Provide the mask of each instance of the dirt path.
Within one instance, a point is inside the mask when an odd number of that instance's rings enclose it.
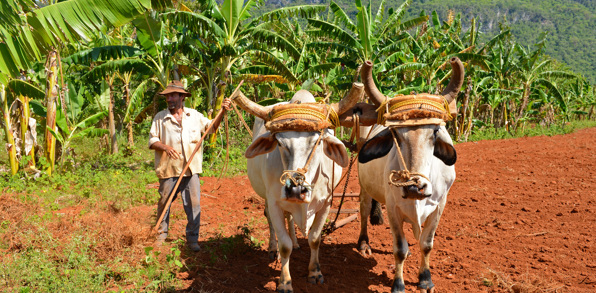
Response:
[[[596,127],[567,135],[550,137],[538,137],[458,144],[457,180],[450,193],[448,203],[435,239],[435,248],[431,260],[433,279],[439,292],[503,292],[507,288],[520,292],[592,292],[596,289],[596,264],[593,227],[596,222],[596,180]],[[262,206],[245,176],[221,181],[221,189],[211,192],[216,180],[206,177],[203,192],[218,198],[206,196],[202,199],[204,225],[202,229],[203,251],[196,255],[188,255],[187,264],[195,264],[196,270],[180,276],[185,279],[189,288],[229,292],[255,292],[273,290],[279,276],[280,263],[268,259],[266,248],[268,241],[268,232]],[[293,251],[291,258],[291,269],[294,289],[298,292],[389,292],[394,272],[391,236],[387,224],[369,229],[373,254],[370,258],[360,257],[355,248],[360,222],[355,221],[326,236],[322,245],[321,264],[326,283],[317,286],[306,283],[307,267],[310,253],[305,239],[300,237],[301,249]],[[409,230],[408,237],[412,255],[407,259],[404,271],[407,290],[413,292],[416,288],[419,253],[417,242]],[[261,249],[254,249],[238,241],[242,225],[252,230],[250,235],[261,244]],[[351,178],[348,191],[358,191],[356,178]],[[175,222],[175,233],[182,233],[183,219]],[[345,204],[345,208],[357,208],[357,200],[351,199]]]

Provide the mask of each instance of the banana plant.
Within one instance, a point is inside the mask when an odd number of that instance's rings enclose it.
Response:
[[[0,102],[2,105],[2,111],[3,117],[2,122],[4,126],[6,141],[6,149],[9,156],[10,167],[12,175],[16,174],[18,170],[17,152],[16,147],[9,111],[8,100],[6,94],[6,87],[4,83],[0,83]]]
[[[43,61],[44,57],[52,50],[59,49],[65,44],[84,43],[114,27],[118,27],[130,22],[138,16],[151,9],[162,10],[172,6],[172,2],[168,0],[74,0],[61,2],[38,8],[33,0],[4,0],[0,15],[0,39],[5,41],[0,43],[0,72],[11,77],[18,77],[21,71],[29,69],[35,62]]]
[[[207,92],[207,104],[213,116],[220,110],[226,88],[232,79],[232,68],[251,52],[262,49],[265,45],[298,54],[296,49],[285,39],[280,35],[265,29],[265,23],[298,15],[305,16],[312,16],[325,9],[325,5],[308,5],[284,8],[273,11],[251,20],[250,11],[257,5],[257,1],[231,0],[224,0],[220,6],[213,0],[206,3],[207,9],[201,14],[190,11],[176,11],[163,14],[183,34],[187,50],[187,57],[192,61],[188,63],[202,64],[201,68],[196,68],[196,75],[200,77],[203,86]],[[217,134],[212,134],[209,139],[210,146],[214,144]]]
[[[110,132],[106,129],[95,128],[95,124],[102,119],[108,114],[107,111],[102,111],[86,118],[77,124],[71,129],[67,126],[66,119],[62,114],[57,115],[57,124],[61,131],[59,131],[48,129],[53,136],[60,142],[62,150],[61,151],[61,164],[62,166],[71,143],[73,139],[84,137],[94,137],[106,135]]]

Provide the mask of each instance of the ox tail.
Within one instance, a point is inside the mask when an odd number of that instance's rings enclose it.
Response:
[[[384,223],[382,214],[381,205],[381,204],[374,199],[372,199],[372,202],[370,216],[370,223],[373,225],[381,225]]]

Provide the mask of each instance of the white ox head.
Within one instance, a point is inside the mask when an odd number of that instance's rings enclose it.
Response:
[[[404,198],[419,199],[430,197],[433,193],[432,184],[426,179],[431,177],[433,156],[438,158],[444,163],[449,166],[455,164],[457,157],[453,143],[445,127],[440,125],[420,125],[418,126],[402,127],[391,129],[388,128],[382,131],[364,144],[359,154],[359,163],[366,163],[372,160],[386,156],[395,145],[394,138],[390,131],[393,131],[405,162],[407,166],[400,166],[399,153],[395,152],[395,157],[388,158],[390,164],[392,169],[402,170],[406,168],[412,173],[419,173],[428,177],[416,176],[412,176],[417,179],[417,184],[404,187]]]
[[[281,192],[281,198],[286,200],[309,203],[313,198],[312,189],[320,174],[319,169],[325,156],[342,167],[348,167],[349,159],[344,144],[334,136],[333,130],[325,129],[321,132],[315,131],[284,131],[272,133],[268,131],[255,139],[245,152],[245,157],[250,158],[271,152],[278,147],[281,157],[281,162],[284,170],[295,171],[306,168],[303,180],[306,182],[296,184],[299,180],[286,180]],[[363,85],[355,82],[349,93],[338,103],[330,105],[339,116],[353,107],[363,94]],[[270,117],[268,109],[249,100],[241,92],[234,100],[245,110],[267,122]],[[314,103],[315,99],[311,93],[305,90],[299,90],[289,103]],[[290,175],[295,178],[301,176],[297,173]]]
[[[384,130],[364,144],[359,154],[359,162],[364,163],[387,155],[397,142],[406,166],[402,166],[400,157],[389,158],[389,167],[398,170],[407,170],[411,173],[417,173],[425,176],[411,176],[416,184],[403,187],[405,198],[421,199],[429,197],[433,194],[432,185],[428,178],[431,178],[433,156],[438,158],[449,166],[453,165],[456,161],[457,156],[451,139],[443,124],[427,124],[423,123],[412,123],[408,126],[391,127]],[[453,70],[450,82],[441,95],[434,98],[445,101],[451,113],[456,115],[455,99],[463,83],[464,77],[464,66],[458,58],[454,57],[450,61]],[[385,96],[378,90],[372,77],[372,62],[368,61],[362,66],[361,76],[367,94],[376,107],[381,106],[386,100]],[[407,96],[411,99],[424,98],[431,95],[426,94]],[[423,111],[422,107],[413,111]],[[394,155],[400,156],[397,150]],[[403,118],[407,120],[414,118]]]

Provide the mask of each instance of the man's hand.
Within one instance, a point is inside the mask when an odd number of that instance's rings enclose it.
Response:
[[[231,99],[227,98],[225,98],[222,103],[222,108],[223,108],[228,111],[231,110],[231,101],[232,103]]]
[[[173,148],[169,146],[165,145],[165,152],[170,158],[175,159],[180,159],[180,153],[178,152]]]
[[[180,159],[180,153],[176,151],[173,147],[167,145],[159,141],[154,143],[150,146],[150,149],[153,149],[162,151],[166,153],[170,158],[175,159]]]

